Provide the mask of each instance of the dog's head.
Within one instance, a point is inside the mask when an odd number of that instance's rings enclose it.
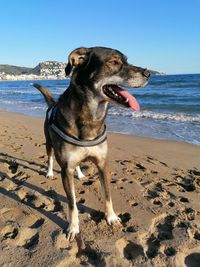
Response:
[[[127,62],[127,59],[120,51],[108,48],[100,47],[87,48],[81,47],[71,52],[68,59],[69,60],[65,70],[67,76],[71,74],[72,83],[74,83],[85,90],[90,90],[99,95],[105,100],[115,102],[126,107],[131,107],[137,111],[140,109],[139,105],[136,100],[136,99],[123,89],[120,87],[127,87],[125,88],[136,87],[142,87],[147,84],[150,73],[147,69],[140,68],[132,65]]]

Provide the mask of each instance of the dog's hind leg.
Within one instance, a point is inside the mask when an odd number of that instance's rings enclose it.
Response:
[[[106,219],[109,225],[122,222],[121,221],[121,220],[116,214],[114,211],[112,201],[110,187],[110,176],[108,170],[106,160],[104,163],[98,164],[97,165],[97,166],[99,170],[100,180],[102,188],[105,198],[105,211]]]
[[[68,199],[69,211],[69,225],[67,231],[67,239],[70,241],[72,241],[79,232],[79,228],[78,209],[76,203],[75,191],[74,186],[74,170],[70,169],[66,167],[64,167],[61,169],[61,173],[63,185],[65,191]]]
[[[46,145],[46,149],[48,158],[48,170],[46,176],[47,178],[51,178],[52,179],[54,175],[53,172],[53,147],[50,145]]]
[[[85,176],[82,172],[80,166],[77,166],[76,169],[77,175],[79,180],[80,179],[81,179],[85,177]]]
[[[46,140],[46,151],[48,158],[48,170],[46,176],[47,178],[51,178],[52,179],[54,175],[53,172],[53,147],[51,141],[50,135],[49,134],[48,125],[48,121],[46,118],[44,126],[44,132]]]

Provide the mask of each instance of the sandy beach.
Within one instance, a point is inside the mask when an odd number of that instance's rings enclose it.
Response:
[[[68,243],[63,231],[67,226],[67,202],[60,178],[59,168],[55,161],[55,176],[53,180],[45,178],[46,164],[45,142],[43,132],[43,119],[31,117],[20,114],[0,111],[0,266],[6,267],[39,266],[53,266],[57,267],[74,266],[101,266],[184,267],[200,266],[200,146],[191,145],[186,143],[156,140],[125,135],[109,133],[108,137],[112,195],[114,207],[123,222],[120,226],[109,227],[105,221],[103,212],[104,204],[97,169],[89,162],[82,164],[82,169],[86,177],[81,180],[75,179],[76,195],[79,209],[80,233],[74,242]]]

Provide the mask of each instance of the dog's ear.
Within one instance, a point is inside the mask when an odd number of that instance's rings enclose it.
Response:
[[[72,71],[74,68],[83,64],[88,60],[90,49],[88,48],[81,47],[76,49],[71,52],[68,58],[68,63],[65,69],[66,76],[70,75]]]

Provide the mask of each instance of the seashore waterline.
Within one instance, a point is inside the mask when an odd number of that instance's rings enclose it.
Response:
[[[110,104],[106,121],[108,131],[153,138],[160,139],[181,141],[198,145],[200,144],[200,74],[189,74],[187,75],[175,75],[153,76],[146,87],[139,89],[128,89],[128,91],[136,97],[141,107],[141,111],[137,113],[129,109],[122,108],[117,105]],[[15,112],[19,112],[31,116],[42,117],[45,115],[46,105],[42,96],[32,85],[33,81],[0,81],[0,109]],[[47,87],[57,99],[68,86],[70,80],[46,80],[37,82]]]

